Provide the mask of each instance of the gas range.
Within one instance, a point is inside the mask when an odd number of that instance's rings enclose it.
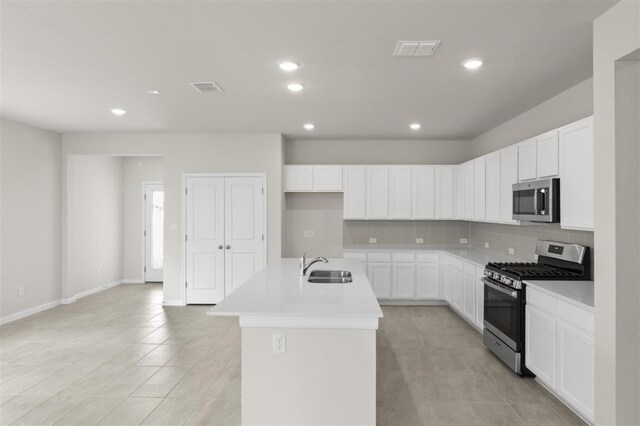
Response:
[[[585,280],[583,273],[539,263],[525,262],[490,262],[485,267],[484,275],[501,283],[516,289],[521,289],[523,280],[529,279],[536,280]]]

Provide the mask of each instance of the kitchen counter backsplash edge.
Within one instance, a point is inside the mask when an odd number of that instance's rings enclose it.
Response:
[[[343,252],[409,252],[432,251],[442,251],[453,255],[462,259],[478,265],[483,266],[490,262],[515,262],[521,260],[514,257],[503,256],[492,252],[470,247],[431,245],[417,244],[415,245],[351,245],[343,247]]]

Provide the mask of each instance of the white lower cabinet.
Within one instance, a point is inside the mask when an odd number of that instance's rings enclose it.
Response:
[[[453,307],[462,313],[463,311],[463,285],[462,272],[454,269],[452,284],[453,286]]]
[[[388,262],[369,262],[367,265],[367,276],[370,282],[376,297],[382,299],[389,299],[391,296],[391,264]]]
[[[418,299],[439,299],[440,265],[439,262],[418,262],[416,265],[416,292],[415,297]]]
[[[533,372],[540,381],[575,411],[593,423],[594,391],[594,340],[593,333],[594,317],[593,312],[574,304],[569,304],[556,296],[542,292],[527,286],[527,304],[525,314],[525,360],[527,368]]]
[[[392,265],[392,298],[397,299],[413,299],[415,296],[415,263],[394,263]]]
[[[454,287],[453,283],[454,279],[454,274],[455,270],[453,266],[447,264],[445,272],[445,276],[444,299],[449,305],[453,305],[453,299]]]
[[[475,323],[476,303],[476,292],[475,273],[472,275],[466,273],[466,271],[463,275],[463,313],[470,322]]]
[[[484,267],[476,266],[475,280],[476,292],[476,298],[475,321],[476,327],[483,331],[484,328],[483,320],[484,308],[484,284],[482,280],[484,273]]]

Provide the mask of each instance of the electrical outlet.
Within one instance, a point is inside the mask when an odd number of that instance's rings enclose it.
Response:
[[[512,248],[508,248],[508,252],[510,255],[514,255],[515,253],[514,249]]]
[[[286,335],[284,334],[272,334],[272,350],[274,354],[282,354],[286,353]]]
[[[25,291],[24,286],[19,286],[18,291],[18,296],[21,297],[25,295]]]
[[[488,244],[490,243],[486,242],[485,241],[484,246],[487,250],[488,249],[490,245]]]
[[[458,241],[460,241],[460,244],[468,244],[468,239],[466,238],[462,238]]]
[[[313,238],[314,236],[315,238],[315,234],[314,230],[310,230],[309,233],[309,237]]]
[[[424,239],[422,238],[416,238],[416,244],[424,244]]]
[[[376,244],[377,242],[377,238],[373,237],[374,238],[369,238],[369,243],[372,244]]]
[[[307,230],[305,230],[303,234],[304,236],[304,238],[309,238],[309,231]]]
[[[96,275],[99,275],[97,276],[101,275],[101,269],[102,268],[98,267],[96,269]]]

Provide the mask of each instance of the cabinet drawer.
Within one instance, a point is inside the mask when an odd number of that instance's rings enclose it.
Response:
[[[392,258],[393,262],[415,262],[415,254],[413,253],[401,252],[403,253],[392,253]]]
[[[459,270],[462,271],[463,260],[462,262],[462,260],[450,255],[447,259],[447,264],[450,266],[454,267],[454,268]]]
[[[440,257],[439,253],[435,252],[420,252],[416,253],[416,261],[419,262],[439,262]]]
[[[367,254],[364,252],[344,252],[344,258],[347,259],[359,260],[361,262],[366,262],[367,260]]]
[[[556,300],[554,297],[547,295],[528,286],[527,285],[526,292],[526,303],[536,307],[541,310],[552,315],[556,315]]]
[[[575,326],[592,335],[594,332],[594,314],[591,312],[560,300],[558,300],[558,319]]]
[[[471,276],[475,276],[475,265],[470,263],[464,262],[463,265],[463,272],[468,275]]]
[[[389,253],[377,252],[369,252],[368,254],[367,252],[368,261],[371,262],[390,262],[391,258],[391,254]]]

